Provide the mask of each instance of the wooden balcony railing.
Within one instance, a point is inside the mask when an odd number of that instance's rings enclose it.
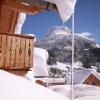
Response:
[[[23,35],[11,34],[4,33],[0,33],[0,69],[10,70],[21,69],[28,69],[32,67],[33,65],[33,49],[34,41],[34,37],[30,36]]]

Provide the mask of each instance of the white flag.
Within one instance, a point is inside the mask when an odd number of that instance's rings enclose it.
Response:
[[[75,6],[77,0],[43,0],[45,1],[52,2],[50,3],[55,3],[57,7],[59,13],[62,20],[65,22],[69,19],[74,12]]]

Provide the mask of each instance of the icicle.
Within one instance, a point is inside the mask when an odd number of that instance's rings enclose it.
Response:
[[[63,26],[65,29],[66,25],[66,22],[64,20],[63,22]]]
[[[66,31],[66,22],[62,20],[62,24],[61,29],[65,31]]]

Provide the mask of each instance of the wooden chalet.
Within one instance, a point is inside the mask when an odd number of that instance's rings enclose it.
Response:
[[[86,84],[91,85],[100,86],[100,73],[99,73],[92,69],[87,69],[82,71],[76,72],[74,74],[74,84]]]
[[[51,4],[47,2],[45,2],[41,0],[0,0],[0,69],[6,70],[12,73],[19,75],[24,76],[27,71],[32,67],[33,67],[33,53],[34,37],[31,36],[15,34],[15,28],[18,23],[18,17],[21,12],[25,12],[24,13],[33,15],[45,9],[46,7],[49,10],[54,10],[56,9],[55,5]]]

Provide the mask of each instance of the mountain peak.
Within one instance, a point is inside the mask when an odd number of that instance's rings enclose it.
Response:
[[[47,35],[70,35],[71,33],[71,32],[70,28],[69,28],[65,26],[54,26],[50,28]]]

